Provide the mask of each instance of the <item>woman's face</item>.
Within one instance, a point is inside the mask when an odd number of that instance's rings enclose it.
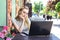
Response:
[[[23,9],[21,15],[21,16],[25,18],[29,16],[28,15],[29,10],[27,9]]]

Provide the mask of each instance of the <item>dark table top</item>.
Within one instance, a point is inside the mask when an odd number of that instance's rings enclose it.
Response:
[[[18,34],[11,40],[60,40],[60,39],[55,36],[56,35],[51,34],[46,36],[47,35],[43,36],[45,35],[33,36],[22,36],[19,34]]]

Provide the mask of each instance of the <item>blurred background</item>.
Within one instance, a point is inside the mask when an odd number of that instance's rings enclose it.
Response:
[[[52,32],[50,32],[54,34],[60,39],[60,35],[59,37],[60,33],[59,35],[60,31],[59,32],[60,28],[60,0],[0,0],[0,27],[1,25],[0,29],[2,26],[8,26],[9,27],[9,31],[12,26],[12,22],[11,19],[16,17],[18,13],[19,8],[20,8],[25,5],[27,5],[28,6],[30,11],[29,12],[28,16],[34,18],[36,18],[36,20],[38,16],[38,20],[40,18],[46,20],[50,20],[51,21],[52,19],[53,23]],[[57,33],[58,30],[59,33]],[[57,35],[58,35],[59,36],[57,36]]]

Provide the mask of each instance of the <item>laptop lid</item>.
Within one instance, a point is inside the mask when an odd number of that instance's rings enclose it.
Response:
[[[53,21],[31,21],[31,25],[29,33],[30,36],[37,35],[49,35],[50,33]]]

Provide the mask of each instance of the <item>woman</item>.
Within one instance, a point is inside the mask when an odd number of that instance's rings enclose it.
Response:
[[[22,7],[20,10],[19,8],[18,14],[15,18],[15,19],[12,20],[13,23],[15,28],[16,28],[21,35],[25,36],[29,34],[30,25],[30,21],[28,17],[29,8],[26,6]]]

